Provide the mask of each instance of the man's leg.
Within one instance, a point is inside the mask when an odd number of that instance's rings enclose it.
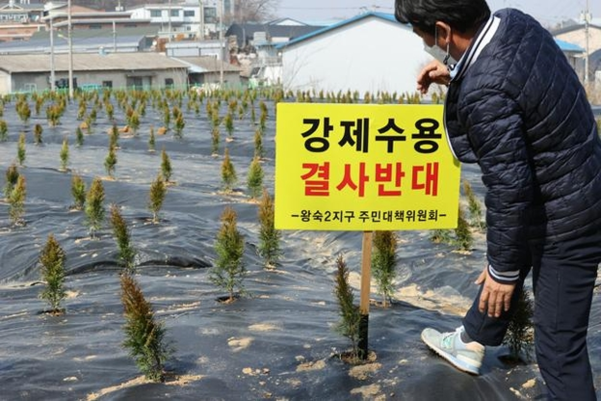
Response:
[[[509,311],[504,313],[498,318],[491,318],[486,313],[481,313],[478,308],[481,293],[483,287],[481,286],[473,303],[463,320],[463,326],[470,339],[486,346],[497,346],[501,344],[518,303],[522,290],[524,281],[530,270],[529,268],[523,268],[518,282],[513,293]]]
[[[540,269],[534,273],[535,303],[535,340],[537,359],[540,370],[547,386],[549,400],[568,400],[591,401],[596,399],[586,341],[592,297],[599,262],[601,258],[601,234],[560,244],[556,247],[549,247],[542,257]]]

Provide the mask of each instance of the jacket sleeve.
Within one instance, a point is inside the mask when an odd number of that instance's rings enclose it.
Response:
[[[487,254],[489,265],[489,274],[496,282],[509,283],[519,280],[520,268],[530,261],[527,256],[528,244],[528,214],[534,191],[534,180],[526,143],[521,109],[517,103],[502,91],[487,88],[470,92],[462,101],[459,108],[459,117],[467,131],[468,137],[482,171],[482,178],[487,190],[485,198],[487,229]]]

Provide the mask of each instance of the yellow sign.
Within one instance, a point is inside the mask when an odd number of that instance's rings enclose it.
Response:
[[[279,103],[277,109],[275,187],[275,225],[277,229],[364,231],[387,230],[415,230],[457,227],[460,178],[460,163],[452,156],[442,122],[443,108],[438,105],[380,105]]]

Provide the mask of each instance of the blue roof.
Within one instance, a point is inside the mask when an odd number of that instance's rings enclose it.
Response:
[[[585,51],[584,49],[577,45],[555,38],[555,41],[562,51],[567,52],[573,52],[584,53]]]
[[[378,12],[366,12],[368,13],[361,14],[346,20],[344,20],[334,24],[312,32],[302,36],[300,36],[288,42],[280,44],[275,48],[280,49],[298,43],[325,33],[353,23],[360,20],[370,17],[374,17],[382,19],[402,25],[395,18],[393,14],[384,13]]]

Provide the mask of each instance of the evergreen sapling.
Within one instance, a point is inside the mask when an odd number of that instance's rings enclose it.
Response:
[[[244,241],[240,233],[237,228],[237,213],[230,207],[226,207],[223,212],[221,218],[222,225],[217,236],[215,247],[217,255],[214,267],[210,270],[209,277],[211,282],[228,293],[229,297],[226,302],[234,302],[237,289],[239,294],[244,292],[243,281],[247,272],[242,259],[244,251]]]
[[[151,305],[145,298],[140,287],[132,275],[126,273],[121,275],[121,297],[126,322],[124,326],[125,338],[122,346],[129,351],[129,355],[133,358],[139,370],[144,374],[146,378],[154,382],[163,382],[165,378],[164,366],[172,351],[165,343],[166,330],[161,322],[157,322]]]
[[[53,235],[50,234],[44,247],[40,254],[39,259],[41,266],[41,271],[42,279],[46,284],[45,288],[41,291],[39,297],[47,302],[50,306],[50,313],[57,315],[63,312],[60,306],[66,296],[66,292],[64,286],[65,274],[64,265],[66,258],[65,253]]]
[[[279,260],[280,254],[280,231],[275,229],[275,218],[274,203],[266,189],[263,189],[263,195],[259,205],[258,214],[260,223],[259,244],[259,254],[264,260],[265,266],[269,268],[274,268]]]
[[[104,200],[105,196],[103,184],[100,178],[96,177],[93,181],[87,194],[85,205],[85,211],[87,219],[87,224],[92,238],[95,238],[95,234],[100,228],[104,220],[105,214]]]
[[[374,278],[382,298],[384,307],[388,307],[388,303],[391,298],[394,291],[393,283],[396,276],[395,267],[396,269],[396,250],[398,241],[395,233],[391,231],[375,231],[373,240],[374,250],[372,256],[372,267]]]
[[[156,224],[159,223],[160,219],[159,214],[161,209],[167,192],[167,188],[161,174],[158,174],[156,178],[152,183],[150,189],[149,196],[148,209],[153,213],[152,222]]]
[[[135,258],[137,253],[131,242],[130,232],[126,223],[120,212],[119,206],[112,204],[110,210],[110,219],[114,237],[117,243],[119,253],[119,257],[122,264],[127,270],[129,273],[133,274],[135,269]]]

